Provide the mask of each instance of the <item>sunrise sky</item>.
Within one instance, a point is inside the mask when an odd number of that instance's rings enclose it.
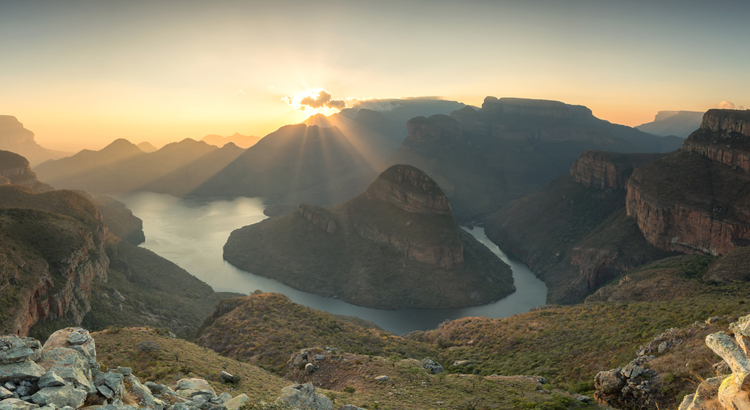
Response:
[[[162,144],[188,137],[198,139],[207,134],[265,135],[282,125],[299,122],[316,111],[299,111],[292,105],[305,90],[322,88],[331,94],[327,114],[358,99],[412,96],[437,96],[479,106],[486,95],[551,99],[590,107],[596,116],[616,123],[635,125],[651,121],[658,110],[707,110],[724,101],[750,107],[749,1],[495,1],[220,1],[0,1],[0,114],[16,116],[45,147],[73,151],[84,147],[97,149],[118,138]]]

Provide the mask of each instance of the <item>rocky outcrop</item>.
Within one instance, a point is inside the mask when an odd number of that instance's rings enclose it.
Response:
[[[282,389],[281,393],[277,401],[287,404],[293,408],[307,410],[334,410],[333,403],[325,396],[316,392],[316,387],[310,383],[288,386]]]
[[[712,109],[705,114],[701,125],[701,129],[708,130],[718,133],[726,137],[736,133],[741,135],[750,137],[750,110],[726,110]]]
[[[7,183],[27,186],[38,193],[52,191],[54,188],[47,184],[43,183],[38,180],[36,175],[31,169],[28,160],[22,156],[12,152],[0,150],[0,180],[7,180]],[[0,185],[4,184],[0,181]]]
[[[0,389],[0,409],[6,410],[61,409],[96,408],[111,410],[133,410],[137,408],[148,410],[238,410],[242,404],[250,401],[246,394],[241,394],[233,398],[227,393],[217,396],[214,390],[206,380],[194,378],[181,379],[172,387],[151,382],[142,383],[133,373],[131,369],[122,367],[103,373],[96,359],[96,343],[87,330],[80,328],[66,328],[53,333],[42,348],[38,340],[27,338],[20,339],[14,336],[0,336],[0,382],[4,383]]]
[[[750,244],[750,212],[747,208],[746,188],[750,185],[750,111],[720,110],[710,110],[704,116],[702,124],[683,144],[682,149],[646,166],[638,168],[628,182],[627,193],[627,213],[635,218],[646,239],[659,249],[689,253],[701,253],[713,255],[724,255],[740,247]]]
[[[308,204],[301,204],[298,209],[298,213],[313,224],[318,227],[331,234],[335,233],[337,230],[337,225],[332,215],[324,208]]]
[[[438,184],[424,172],[415,167],[408,165],[394,165],[379,175],[377,179],[367,188],[366,193],[367,198],[381,200],[395,205],[409,212],[429,214],[452,215],[450,203]]]
[[[750,315],[739,318],[737,322],[730,324],[731,333],[719,332],[711,334],[706,337],[706,345],[725,361],[732,373],[728,377],[709,379],[701,383],[695,393],[685,397],[678,410],[734,410],[750,408]]]
[[[627,182],[634,169],[645,163],[656,161],[664,155],[660,154],[623,154],[611,152],[588,150],[583,153],[572,165],[570,172],[575,181],[587,187],[601,189],[625,190],[627,186]]]
[[[592,116],[592,111],[584,106],[571,105],[556,101],[546,100],[540,100],[517,98],[504,98],[486,97],[482,106],[483,109],[492,113],[500,113],[509,115],[545,117],[560,119],[578,117],[588,117]]]
[[[672,204],[665,206],[643,195],[639,185],[631,184],[628,189],[627,204],[628,215],[634,217],[646,240],[660,250],[681,252],[691,254],[725,255],[741,246],[745,246],[750,238],[750,224],[719,219],[693,208]],[[721,212],[721,208],[716,211]]]
[[[34,166],[49,159],[54,159],[62,157],[65,153],[46,149],[37,144],[34,139],[34,133],[29,130],[24,128],[23,124],[18,121],[16,117],[7,115],[0,115],[0,150],[6,150],[25,156]]]

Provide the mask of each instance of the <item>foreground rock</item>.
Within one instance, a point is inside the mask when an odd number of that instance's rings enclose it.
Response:
[[[733,336],[726,332],[713,333],[706,337],[706,345],[724,360],[733,373],[725,378],[712,378],[701,383],[695,393],[685,397],[678,410],[735,410],[750,409],[750,351],[748,343],[750,339],[750,315],[741,318],[729,326]]]
[[[36,339],[13,336],[0,336],[0,410],[30,410],[41,408],[45,410],[86,408],[106,410],[133,410],[138,409],[161,410],[238,410],[242,405],[251,401],[247,395],[241,394],[233,398],[227,392],[217,396],[215,391],[206,380],[195,378],[180,379],[173,387],[151,382],[142,383],[133,373],[131,369],[120,367],[103,373],[96,359],[96,343],[87,330],[80,328],[66,328],[53,333],[43,347]],[[316,393],[314,386],[307,386],[296,394],[285,394],[286,401],[306,409],[333,409],[330,400]]]

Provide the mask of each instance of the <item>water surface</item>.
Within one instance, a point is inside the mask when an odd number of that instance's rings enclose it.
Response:
[[[216,291],[251,293],[256,290],[286,294],[293,302],[332,313],[356,316],[376,323],[387,331],[400,334],[416,330],[426,330],[435,328],[443,321],[469,316],[484,316],[492,318],[501,318],[525,312],[534,307],[544,305],[547,292],[546,286],[521,262],[509,258],[485,236],[483,228],[466,230],[512,267],[516,292],[501,300],[490,304],[468,308],[382,310],[351,305],[340,300],[323,297],[297,290],[271,279],[239,270],[223,260],[222,255],[223,246],[232,230],[266,219],[263,202],[258,198],[214,199],[177,198],[169,195],[145,192],[117,196],[119,200],[126,204],[143,222],[146,241],[142,246],[173,262],[210,285]]]

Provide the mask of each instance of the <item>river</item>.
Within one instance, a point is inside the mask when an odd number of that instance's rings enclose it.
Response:
[[[376,323],[389,332],[400,334],[416,330],[426,330],[436,328],[441,322],[468,316],[483,316],[493,318],[507,317],[545,304],[547,288],[523,263],[508,257],[485,236],[483,228],[476,227],[467,231],[490,249],[512,268],[516,290],[513,294],[497,302],[475,307],[440,309],[410,309],[388,310],[368,308],[352,305],[337,299],[326,298],[294,289],[274,280],[239,270],[222,259],[223,246],[232,230],[266,219],[263,202],[258,198],[213,199],[177,198],[169,195],[146,192],[136,192],[116,197],[142,219],[146,241],[142,246],[173,262],[208,284],[216,291],[251,293],[256,290],[283,293],[296,303],[337,314],[356,316]]]

